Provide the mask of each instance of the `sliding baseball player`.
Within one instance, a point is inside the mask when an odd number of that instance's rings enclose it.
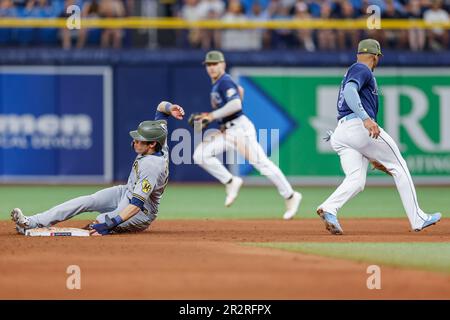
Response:
[[[211,102],[213,111],[202,113],[194,119],[201,123],[209,123],[216,120],[221,124],[222,132],[205,138],[203,142],[198,145],[193,155],[194,162],[199,165],[216,178],[225,186],[226,193],[225,206],[230,206],[235,200],[243,183],[242,178],[232,175],[216,156],[228,150],[236,150],[243,156],[262,174],[269,178],[276,186],[280,195],[285,199],[286,210],[283,216],[285,220],[292,219],[297,212],[302,198],[301,194],[293,190],[283,173],[267,156],[257,140],[255,126],[243,113],[242,106],[243,88],[237,85],[225,70],[226,66],[223,54],[219,51],[211,51],[206,54],[204,62],[208,74],[212,81]]]
[[[168,181],[169,169],[169,152],[167,144],[167,118],[171,115],[177,119],[182,120],[185,112],[182,107],[163,101],[158,105],[156,113],[155,120],[141,122],[136,130],[130,132],[133,148],[138,155],[133,163],[127,184],[112,187],[101,190],[91,195],[83,196],[65,202],[52,208],[47,211],[30,216],[25,216],[19,208],[13,209],[11,213],[12,220],[16,223],[16,229],[21,233],[25,233],[25,230],[34,228],[49,227],[59,222],[67,220],[83,212],[100,212],[95,222],[89,225],[91,235],[106,235],[112,233],[139,232],[148,228],[152,222],[157,217],[159,204]]]
[[[360,42],[358,46],[357,62],[350,67],[345,75],[340,88],[337,105],[338,117],[338,124],[333,134],[329,137],[333,148],[339,154],[345,177],[344,181],[327,200],[318,207],[317,212],[324,222],[327,230],[334,234],[344,233],[337,219],[337,213],[344,204],[364,189],[368,165],[370,161],[375,167],[384,171],[393,176],[412,230],[419,231],[436,223],[441,219],[441,214],[437,213],[430,215],[423,212],[419,206],[415,189],[408,167],[393,139],[377,124],[378,102],[378,92],[377,85],[373,72],[377,65],[382,54],[378,41],[371,39],[365,39]]]

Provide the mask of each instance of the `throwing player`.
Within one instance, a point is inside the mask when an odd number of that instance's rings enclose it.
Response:
[[[378,92],[377,85],[373,72],[377,65],[382,54],[378,41],[371,39],[365,39],[360,42],[358,46],[357,62],[350,66],[342,81],[337,102],[338,124],[330,139],[332,147],[339,154],[342,167],[346,177],[342,183],[330,197],[318,207],[317,212],[324,222],[327,229],[333,234],[342,234],[343,232],[337,218],[337,212],[346,202],[364,189],[368,165],[370,161],[375,168],[383,170],[393,176],[411,227],[414,231],[419,231],[436,223],[442,218],[440,213],[429,215],[423,212],[419,206],[414,185],[406,163],[393,139],[377,124],[378,102]]]
[[[101,190],[91,195],[83,196],[65,202],[52,208],[47,211],[26,217],[19,208],[13,209],[11,213],[12,220],[16,223],[17,230],[22,233],[27,229],[51,226],[59,222],[67,220],[83,212],[100,212],[95,222],[86,227],[91,230],[91,235],[105,235],[111,233],[138,232],[146,230],[157,216],[159,203],[168,181],[169,156],[167,142],[167,124],[166,119],[171,115],[177,119],[183,119],[184,111],[182,107],[163,101],[158,105],[154,121],[147,121],[141,122],[136,130],[129,133],[133,140],[132,145],[137,155],[132,167],[127,184],[112,187]]]
[[[223,54],[219,51],[211,51],[206,54],[204,62],[208,74],[212,81],[211,102],[214,112],[204,112],[195,119],[199,121],[208,123],[216,120],[221,124],[222,134],[206,137],[204,141],[198,145],[193,155],[194,162],[199,165],[225,185],[226,193],[225,206],[230,206],[235,200],[244,181],[239,177],[233,176],[215,156],[228,150],[236,150],[243,156],[262,174],[269,178],[276,186],[280,194],[285,200],[286,210],[283,216],[286,220],[294,217],[298,210],[302,198],[301,194],[293,190],[283,173],[273,162],[269,160],[256,138],[256,130],[252,122],[244,115],[242,108],[243,88],[237,85],[225,70],[226,66]]]

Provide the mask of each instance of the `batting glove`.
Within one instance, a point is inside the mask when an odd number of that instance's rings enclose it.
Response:
[[[111,219],[109,216],[105,216],[105,223],[101,223],[95,224],[92,225],[92,228],[98,232],[96,233],[102,234],[100,235],[105,235],[109,234],[112,229],[123,222],[122,218],[119,215]]]

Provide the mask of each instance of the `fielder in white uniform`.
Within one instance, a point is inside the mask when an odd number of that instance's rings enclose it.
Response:
[[[437,213],[430,215],[423,212],[419,206],[414,185],[406,163],[393,139],[381,128],[377,125],[378,101],[378,90],[373,71],[382,55],[379,43],[372,39],[366,39],[359,42],[358,49],[357,62],[350,66],[341,84],[337,105],[338,117],[338,124],[334,132],[330,137],[331,145],[340,157],[342,167],[346,177],[342,183],[329,198],[318,207],[317,212],[324,222],[327,229],[333,234],[342,234],[343,231],[337,219],[337,212],[344,204],[364,189],[369,161],[377,168],[385,171],[393,177],[411,226],[412,230],[419,231],[438,222],[441,218],[441,214]]]
[[[156,113],[155,120],[141,122],[137,130],[129,132],[133,140],[132,145],[138,155],[133,163],[127,184],[112,187],[101,190],[91,195],[83,196],[67,201],[44,212],[29,216],[25,216],[19,208],[13,209],[11,213],[12,220],[16,223],[16,229],[21,233],[28,229],[52,226],[59,222],[67,220],[83,212],[100,212],[95,222],[86,227],[92,235],[104,235],[112,233],[137,232],[146,230],[157,216],[159,204],[168,181],[169,152],[167,144],[167,119],[170,115],[181,120],[184,114],[184,110],[180,106],[163,101],[158,106]]]
[[[243,88],[237,85],[229,74],[225,73],[226,64],[223,54],[219,51],[209,51],[205,59],[206,70],[212,81],[211,101],[213,112],[200,114],[196,120],[209,122],[217,121],[221,124],[222,132],[205,138],[203,142],[198,145],[193,155],[194,162],[199,165],[225,185],[226,191],[225,206],[229,206],[235,201],[243,182],[242,178],[232,175],[216,156],[228,150],[236,150],[243,156],[262,174],[271,180],[277,188],[279,193],[285,200],[286,210],[283,216],[285,220],[292,219],[297,212],[302,198],[301,194],[293,190],[283,173],[267,156],[257,140],[256,130],[252,122],[243,114],[242,107]]]

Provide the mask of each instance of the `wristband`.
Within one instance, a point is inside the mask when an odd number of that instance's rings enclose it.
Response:
[[[172,105],[170,102],[167,102],[165,105],[164,109],[166,113],[170,113],[170,109]]]

